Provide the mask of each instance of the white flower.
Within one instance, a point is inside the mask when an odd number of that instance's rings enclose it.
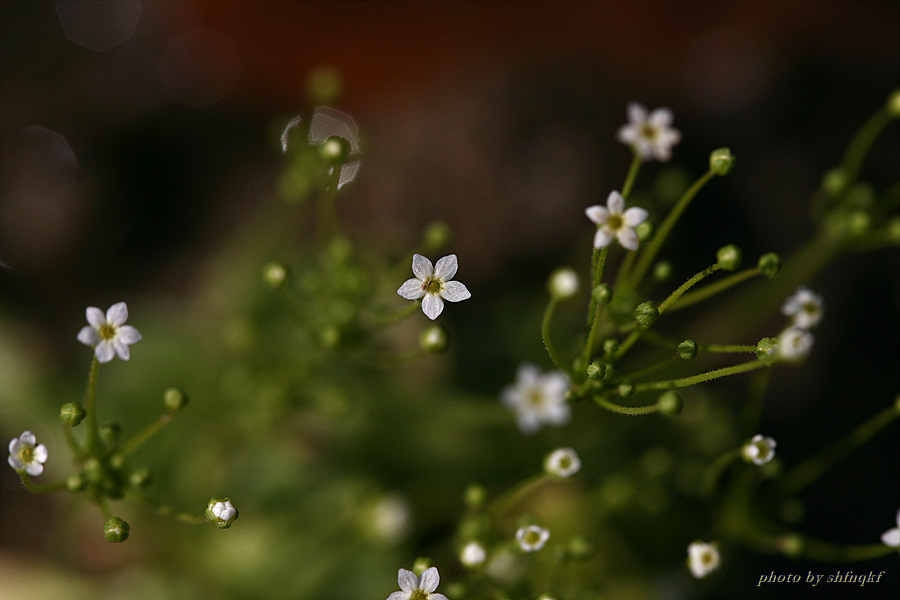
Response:
[[[698,579],[702,579],[712,572],[720,567],[721,561],[717,542],[707,543],[698,540],[690,544],[687,549],[688,555],[687,564],[693,576]]]
[[[579,286],[579,280],[577,275],[573,269],[569,268],[560,268],[553,273],[548,282],[548,290],[551,296],[557,299],[562,300],[570,298],[577,293]]]
[[[130,354],[128,346],[142,340],[141,334],[134,327],[124,324],[128,317],[128,311],[126,303],[120,302],[110,306],[105,315],[98,307],[87,307],[86,312],[86,318],[90,325],[82,328],[78,334],[77,339],[84,344],[94,347],[96,358],[101,363],[109,363],[116,354],[123,360],[129,360]]]
[[[541,374],[538,368],[528,363],[519,367],[515,384],[508,386],[501,391],[501,400],[504,405],[516,411],[518,427],[522,433],[529,434],[536,432],[544,424],[560,425],[569,421],[570,409],[565,397],[570,384],[566,375],[560,371],[555,371]]]
[[[773,438],[757,434],[747,443],[741,448],[741,454],[745,461],[752,462],[757,465],[762,465],[771,461],[775,454],[774,450],[777,444]]]
[[[780,358],[787,361],[792,362],[801,360],[807,356],[811,350],[814,340],[813,335],[805,329],[797,327],[790,327],[781,333],[778,339],[777,349],[777,353]]]
[[[479,543],[475,541],[471,541],[462,550],[460,554],[460,560],[463,565],[467,567],[476,567],[481,565],[485,562],[487,555],[485,548]]]
[[[526,552],[536,552],[543,548],[550,536],[549,530],[535,525],[522,527],[517,530],[516,537],[521,549]]]
[[[900,548],[900,510],[898,510],[897,517],[897,526],[884,532],[881,537],[882,543],[888,546],[896,548]]]
[[[232,503],[230,498],[219,498],[213,497],[209,501],[205,515],[208,522],[215,524],[218,528],[223,529],[229,528],[238,517],[239,513]]]
[[[809,288],[801,287],[793,295],[786,299],[781,308],[782,313],[786,316],[790,317],[792,326],[804,329],[809,329],[817,325],[823,316],[823,312],[824,304],[821,296],[813,292]]]
[[[562,478],[567,478],[578,472],[581,466],[581,462],[576,452],[570,447],[558,449],[549,454],[545,460],[544,466],[547,473]]]
[[[398,583],[402,591],[395,592],[390,595],[387,600],[448,600],[447,597],[439,593],[433,593],[441,581],[437,567],[431,567],[423,572],[420,578],[417,578],[415,574],[411,571],[403,569],[399,569],[398,578]]]
[[[645,161],[655,159],[661,161],[668,161],[671,156],[671,148],[679,142],[681,138],[680,132],[671,126],[673,118],[672,112],[666,108],[657,108],[648,115],[645,107],[638,103],[632,101],[627,107],[627,112],[629,123],[619,129],[617,136],[619,141],[632,147],[633,151]]]
[[[413,254],[412,271],[416,277],[408,280],[398,289],[397,293],[402,297],[408,300],[415,300],[422,298],[422,309],[426,316],[433,320],[439,316],[444,306],[443,300],[457,302],[470,298],[471,294],[464,284],[452,280],[458,269],[457,258],[455,254],[446,256],[438,260],[436,265],[432,265],[430,259],[418,254]]]
[[[620,245],[629,250],[637,250],[639,240],[634,228],[646,220],[648,214],[646,210],[638,207],[633,207],[625,210],[625,200],[618,191],[612,191],[608,196],[605,207],[598,205],[589,206],[584,212],[590,220],[598,226],[593,243],[594,248],[603,248],[608,246],[612,243],[613,239],[617,239]]]
[[[35,476],[41,475],[44,469],[44,464],[48,458],[48,452],[44,444],[35,445],[36,439],[33,433],[29,431],[25,431],[18,438],[14,438],[10,441],[8,463],[14,470],[19,471],[24,470],[28,475]]]

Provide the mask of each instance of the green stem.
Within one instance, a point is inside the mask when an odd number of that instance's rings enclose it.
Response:
[[[146,496],[142,493],[130,487],[127,492],[131,495],[152,507],[158,513],[165,516],[169,516],[181,522],[189,524],[203,524],[207,522],[205,515],[198,515],[182,512],[178,510],[170,505],[154,500]]]
[[[706,285],[699,289],[684,295],[678,301],[673,303],[669,308],[669,312],[680,310],[701,301],[716,295],[742,282],[760,274],[759,268],[753,267],[730,275],[720,280]]]
[[[666,310],[686,292],[692,287],[713,273],[721,269],[721,265],[717,263],[710,266],[693,276],[671,293],[669,297],[658,306],[658,310],[661,315]]]
[[[739,459],[741,454],[740,449],[735,449],[725,453],[715,460],[704,472],[701,482],[701,493],[706,497],[711,497],[715,491],[716,486],[722,475],[728,467]]]
[[[646,391],[671,389],[685,387],[731,375],[752,371],[766,366],[765,364],[757,360],[752,361],[718,369],[692,376],[674,379],[636,384],[634,388],[635,393]]]
[[[129,439],[121,448],[121,454],[125,456],[129,455],[159,432],[165,426],[171,421],[174,413],[167,413],[162,415],[156,420],[150,423],[142,430]]]
[[[63,430],[66,441],[72,452],[79,461],[86,456],[86,452],[80,445],[73,434],[72,427],[64,424],[63,426]]]
[[[564,366],[554,346],[550,336],[550,325],[553,314],[558,303],[558,298],[551,297],[543,316],[542,325],[542,339],[549,356],[555,365],[561,370],[569,374],[570,370]]]
[[[842,161],[842,167],[848,183],[855,182],[866,155],[874,142],[882,131],[890,122],[892,117],[887,108],[883,107],[873,115],[860,129],[849,144]]]
[[[54,483],[46,484],[37,484],[33,482],[28,474],[23,470],[17,472],[24,486],[30,491],[34,493],[46,493],[66,489],[67,485],[66,480],[59,481]]]
[[[602,396],[597,395],[592,397],[593,402],[600,407],[615,413],[631,416],[639,416],[646,415],[658,412],[659,408],[657,404],[634,407],[622,406],[611,401]]]
[[[594,248],[592,252],[591,273],[591,291],[601,283],[603,273],[609,250],[609,246],[602,249]],[[597,305],[592,292],[589,297],[589,303],[586,326],[592,327],[596,319],[597,311]]]
[[[625,182],[624,182],[621,194],[623,198],[627,200],[628,196],[629,196],[643,161],[639,155],[635,153],[632,160]]]
[[[521,502],[524,498],[531,494],[551,479],[542,473],[530,477],[524,480],[493,501],[487,511],[491,515],[496,517],[501,516],[510,510],[517,504]]]
[[[85,403],[87,427],[87,450],[89,454],[96,453],[99,436],[96,405],[96,395],[100,364],[95,354],[92,359],[87,390]]]
[[[797,558],[803,558],[816,561],[829,562],[857,562],[870,560],[896,553],[897,549],[881,544],[857,545],[840,545],[807,538],[803,536],[803,550]]]
[[[896,402],[882,411],[866,422],[860,425],[841,439],[837,441],[827,448],[798,465],[784,475],[781,480],[780,489],[784,496],[788,497],[793,496],[820,477],[839,461],[866,442],[900,415]]]
[[[753,435],[758,429],[765,397],[771,376],[771,370],[764,370],[754,374],[751,378],[747,393],[747,399],[744,404],[741,414],[741,419],[743,422],[743,429],[746,435]]]
[[[713,353],[755,353],[757,349],[757,345],[723,345],[711,344],[707,345],[701,344],[699,347],[699,351]]]
[[[413,314],[420,309],[421,305],[419,302],[411,302],[409,305],[398,311],[390,315],[377,318],[374,323],[373,327],[378,328],[392,325]]]
[[[327,183],[327,188],[320,198],[319,207],[319,228],[321,237],[324,241],[330,238],[338,231],[338,223],[335,205],[338,186],[343,165],[343,163],[338,163],[333,167]]]
[[[657,364],[629,373],[616,377],[609,382],[612,384],[616,384],[625,381],[632,381],[641,377],[654,373],[667,367],[679,360],[679,356],[677,354]]]

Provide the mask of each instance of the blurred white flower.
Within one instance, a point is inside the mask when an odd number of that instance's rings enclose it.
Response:
[[[439,593],[434,593],[439,584],[440,580],[438,569],[435,567],[431,567],[423,572],[419,579],[413,572],[405,569],[399,569],[398,578],[398,583],[402,591],[395,592],[390,595],[387,600],[448,600],[447,597]]]
[[[443,300],[457,302],[470,298],[471,294],[464,284],[452,280],[458,270],[458,262],[455,254],[446,256],[438,260],[434,266],[429,259],[419,254],[413,254],[412,268],[415,278],[408,279],[396,292],[402,297],[408,300],[416,300],[422,297],[422,309],[425,315],[434,321],[441,313],[444,306]]]
[[[778,339],[777,352],[779,358],[791,362],[800,361],[808,355],[812,348],[814,341],[813,335],[805,329],[797,327],[790,327],[781,333]]]
[[[522,527],[517,530],[516,537],[521,549],[526,552],[536,552],[543,548],[550,536],[549,530],[535,525]]]
[[[549,454],[545,460],[544,468],[547,473],[562,478],[567,478],[578,472],[581,466],[581,462],[576,452],[570,447],[558,449]]]
[[[741,448],[741,454],[745,461],[753,463],[757,465],[762,465],[771,461],[775,454],[775,448],[777,444],[773,438],[757,434],[747,443]]]
[[[557,299],[562,300],[570,298],[577,293],[579,286],[579,280],[575,271],[570,268],[560,268],[553,273],[548,282],[548,290],[551,296]]]
[[[504,405],[516,412],[518,427],[523,434],[530,434],[536,432],[545,424],[561,425],[569,421],[570,409],[565,397],[570,384],[566,375],[559,370],[542,374],[536,366],[525,364],[519,367],[515,384],[508,386],[501,391],[501,400]]]
[[[464,546],[460,554],[460,560],[463,565],[467,567],[476,567],[481,565],[485,562],[487,555],[485,548],[479,543],[473,540]]]
[[[598,226],[593,243],[594,248],[603,248],[609,246],[615,238],[621,246],[629,250],[637,250],[639,241],[634,229],[647,219],[648,214],[646,210],[638,207],[631,207],[625,211],[625,200],[618,191],[613,191],[608,195],[606,206],[594,205],[587,208],[585,213],[589,219]]]
[[[668,108],[657,108],[648,115],[645,107],[639,103],[633,102],[627,105],[628,124],[620,128],[617,134],[617,138],[620,142],[630,146],[636,154],[646,161],[655,159],[664,162],[670,160],[672,147],[680,141],[681,135],[679,131],[671,126],[673,119],[673,113]]]
[[[109,363],[116,354],[123,360],[129,360],[130,354],[128,346],[142,340],[141,334],[134,327],[124,324],[128,317],[128,311],[126,303],[120,302],[110,306],[105,315],[98,307],[87,307],[86,312],[86,318],[90,325],[82,328],[78,334],[77,339],[85,345],[93,346],[97,358],[100,363]]]
[[[781,308],[782,313],[786,316],[791,318],[791,322],[792,326],[804,329],[809,329],[817,325],[823,316],[824,308],[823,298],[806,287],[800,287],[793,295],[786,299]]]
[[[44,444],[40,444],[36,445],[36,439],[33,433],[29,431],[25,431],[18,438],[14,438],[10,441],[8,463],[14,470],[19,471],[24,470],[28,475],[33,476],[41,475],[44,469],[44,464],[48,458],[48,452]]]
[[[702,579],[712,572],[718,569],[721,564],[721,559],[718,548],[717,542],[707,543],[698,540],[690,544],[687,549],[688,553],[687,565],[694,577],[698,579]]]
[[[898,510],[897,517],[897,526],[884,532],[881,537],[883,543],[888,546],[896,548],[900,548],[900,510]]]

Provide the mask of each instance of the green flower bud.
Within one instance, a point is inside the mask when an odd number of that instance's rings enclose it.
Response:
[[[697,356],[698,350],[698,345],[695,341],[688,339],[681,342],[678,346],[677,351],[680,358],[685,360],[689,360]]]
[[[350,145],[346,140],[337,136],[331,136],[322,143],[318,148],[319,154],[328,164],[338,164],[344,162],[350,152]]]
[[[117,452],[112,454],[109,458],[109,465],[112,470],[117,471],[121,471],[125,467],[126,463],[126,456],[119,452]]]
[[[148,487],[152,482],[153,477],[151,469],[147,467],[142,467],[131,472],[129,479],[129,483],[133,488],[142,489]]]
[[[579,535],[577,535],[570,538],[566,546],[566,552],[571,558],[578,559],[585,559],[590,557],[594,552],[594,546],[590,541]]]
[[[638,304],[634,311],[634,321],[639,325],[645,327],[649,327],[653,325],[659,317],[659,312],[652,301],[647,301],[640,304]]]
[[[598,361],[594,361],[587,366],[586,372],[589,378],[593,380],[598,380],[603,378],[606,372],[606,364]]]
[[[781,272],[782,264],[779,255],[773,252],[771,252],[760,256],[757,267],[764,276],[771,279],[776,277]]]
[[[290,279],[290,272],[287,266],[279,262],[271,262],[263,267],[263,280],[266,285],[273,289],[279,289],[287,285]]]
[[[619,346],[619,341],[614,338],[606,338],[603,343],[603,350],[605,355],[610,355],[614,353],[618,350]]]
[[[795,558],[801,554],[805,548],[805,541],[803,537],[797,534],[786,534],[779,541],[779,547],[784,555],[790,558]]]
[[[673,270],[672,264],[668,261],[660,261],[654,265],[653,274],[654,279],[659,282],[664,282],[670,278]]]
[[[130,530],[130,525],[119,517],[112,517],[105,523],[103,528],[105,537],[108,541],[117,543],[122,542],[128,539]]]
[[[164,403],[167,409],[171,414],[183,408],[187,404],[189,399],[187,394],[179,388],[175,387],[169,387],[164,393]]]
[[[711,152],[709,162],[711,172],[712,171],[717,175],[722,176],[727,175],[733,168],[737,158],[732,154],[730,148],[724,147],[715,150]]]
[[[624,398],[629,397],[634,394],[634,386],[629,382],[624,382],[619,385],[617,389],[620,396]]]
[[[900,89],[895,89],[890,95],[888,99],[887,105],[887,109],[889,113],[892,117],[896,118],[900,117]]]
[[[76,473],[69,476],[66,481],[66,486],[69,491],[75,493],[79,492],[85,489],[87,482],[83,474],[81,473]]]
[[[319,331],[319,343],[326,349],[333,349],[337,348],[341,340],[341,335],[339,329],[333,326],[328,326]]]
[[[846,189],[848,182],[846,174],[843,169],[838,167],[827,171],[823,177],[821,184],[821,188],[830,196],[834,198],[840,197]]]
[[[87,481],[93,484],[98,484],[102,482],[105,476],[105,470],[100,460],[95,457],[90,457],[83,463],[83,474]]]
[[[419,337],[419,342],[421,349],[428,353],[437,354],[443,354],[449,349],[449,332],[443,325],[433,325],[423,330]]]
[[[660,395],[657,400],[657,405],[660,413],[669,416],[675,416],[681,413],[684,403],[682,397],[677,393],[671,390],[669,390]]]
[[[473,509],[482,506],[486,498],[486,491],[483,486],[476,484],[470,484],[466,489],[464,493],[464,499],[466,506]]]
[[[742,258],[742,254],[740,250],[737,246],[731,244],[720,248],[717,252],[717,259],[718,263],[723,270],[730,271],[735,271],[740,265]]]
[[[238,517],[239,513],[232,503],[230,498],[222,498],[212,497],[209,502],[205,514],[207,521],[214,524],[221,529],[228,529]]]
[[[114,422],[108,423],[100,427],[99,432],[100,437],[108,447],[112,447],[116,445],[120,439],[121,435],[121,425],[117,423]]]
[[[432,567],[433,563],[431,559],[426,557],[419,557],[414,561],[412,571],[420,576],[422,572]]]
[[[66,425],[70,427],[76,427],[83,420],[86,415],[86,411],[80,403],[76,402],[69,402],[62,405],[60,412],[60,420]]]
[[[448,246],[452,240],[452,231],[449,225],[442,221],[432,221],[426,225],[423,235],[423,242],[426,249],[434,251],[440,250]]]
[[[778,341],[776,338],[769,337],[761,339],[758,343],[756,351],[757,358],[767,366],[771,365],[776,360],[777,356]]]
[[[606,304],[612,299],[613,293],[609,285],[602,283],[593,288],[592,295],[593,300],[599,304]]]
[[[573,297],[577,292],[579,288],[579,280],[575,271],[570,268],[559,268],[550,277],[548,281],[548,290],[552,298],[559,300],[563,300]]]
[[[656,227],[654,223],[650,220],[646,220],[636,226],[634,230],[640,241],[643,242],[649,241],[655,235]]]
[[[871,217],[866,211],[860,210],[856,210],[851,212],[847,215],[846,232],[848,236],[857,237],[864,235],[870,228],[871,222]]]

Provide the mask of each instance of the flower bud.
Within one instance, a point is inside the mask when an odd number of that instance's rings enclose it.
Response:
[[[838,198],[845,191],[848,184],[846,173],[842,168],[838,167],[826,172],[822,179],[821,187],[827,194],[833,198]]]
[[[669,390],[660,395],[657,400],[657,405],[660,413],[669,416],[675,416],[681,413],[684,403],[682,397],[677,393],[671,390]]]
[[[569,557],[576,559],[585,559],[590,557],[594,551],[594,547],[592,543],[580,535],[576,535],[569,539],[566,545],[566,552]]]
[[[770,279],[775,277],[781,272],[782,264],[779,255],[773,252],[771,252],[760,256],[757,267],[763,275]]]
[[[614,338],[608,338],[604,340],[603,345],[604,355],[611,355],[617,351],[619,347],[619,341]]]
[[[592,293],[593,300],[599,304],[606,304],[611,300],[613,295],[612,290],[609,285],[602,283],[593,288]]]
[[[112,517],[105,523],[103,528],[105,537],[108,541],[117,543],[126,541],[129,536],[130,528],[128,523],[118,517]]]
[[[428,353],[437,354],[443,354],[449,349],[449,332],[443,325],[433,325],[423,330],[419,337],[419,342],[421,349]]]
[[[205,515],[208,522],[215,524],[217,528],[224,529],[229,528],[238,517],[239,513],[232,503],[230,498],[222,498],[212,497],[208,504]]]
[[[650,220],[646,220],[635,227],[634,231],[638,237],[639,241],[644,242],[649,241],[655,235],[656,227],[654,223]]]
[[[804,550],[806,545],[803,537],[797,534],[785,534],[779,541],[779,547],[784,555],[790,558],[794,558],[800,555]]]
[[[76,402],[70,402],[63,404],[60,410],[60,420],[66,425],[70,427],[75,427],[80,424],[86,415],[86,411],[80,403]]]
[[[660,261],[654,265],[653,274],[654,279],[659,282],[663,282],[670,278],[672,273],[673,268],[671,262],[667,261]]]
[[[577,292],[579,288],[579,280],[577,275],[573,269],[567,267],[558,269],[551,275],[548,281],[548,290],[552,298],[559,300],[564,300],[573,297]]]
[[[413,564],[413,572],[419,575],[434,565],[431,559],[426,557],[418,557]]]
[[[129,479],[129,483],[133,488],[142,489],[148,487],[152,482],[153,477],[151,469],[147,467],[142,467],[131,472]]]
[[[436,220],[427,224],[423,234],[423,243],[426,249],[434,251],[440,250],[448,246],[452,239],[452,231],[449,225],[445,222]]]
[[[482,506],[486,498],[486,491],[483,486],[476,484],[470,484],[466,489],[464,493],[464,500],[467,507],[476,508]]]
[[[634,311],[634,321],[639,325],[645,327],[649,327],[653,325],[659,317],[659,312],[652,301],[647,301],[637,305]]]
[[[895,89],[890,95],[888,99],[887,105],[887,109],[889,113],[892,117],[896,118],[900,117],[900,89]]]
[[[717,252],[717,260],[719,265],[723,270],[730,271],[734,271],[739,267],[742,258],[742,254],[740,250],[737,246],[731,244],[720,248]]]
[[[619,385],[617,389],[620,396],[624,398],[630,396],[634,394],[634,386],[629,382],[624,382]]]
[[[112,447],[116,445],[120,439],[121,435],[121,425],[112,421],[100,427],[99,432],[100,437],[108,447]]]
[[[587,366],[586,372],[589,378],[593,380],[598,380],[603,378],[606,372],[606,364],[598,361],[594,361]]]
[[[332,136],[327,139],[318,147],[319,154],[328,164],[336,164],[344,162],[350,151],[350,144],[344,139],[337,136]]]
[[[688,339],[681,342],[678,346],[677,351],[680,358],[685,360],[689,360],[697,356],[698,350],[698,345],[695,341]]]
[[[849,237],[858,237],[863,235],[870,229],[871,221],[870,215],[865,210],[854,210],[849,213],[846,218],[846,232]]]
[[[287,266],[279,262],[271,262],[263,267],[263,280],[266,285],[272,289],[279,289],[285,286],[290,281],[290,272]]]
[[[717,175],[722,176],[727,175],[733,168],[737,158],[732,154],[730,148],[724,147],[715,150],[711,152],[709,162],[711,172],[712,171]]]
[[[85,489],[87,482],[83,474],[81,473],[76,473],[69,476],[66,481],[66,486],[69,491],[75,493],[79,492]]]
[[[760,340],[757,345],[756,353],[757,359],[764,363],[767,366],[771,365],[775,360],[777,356],[778,342],[777,338],[767,337]]]
[[[187,404],[189,399],[187,394],[179,388],[175,387],[169,387],[164,393],[164,403],[169,412],[172,413],[176,412],[181,409]]]

